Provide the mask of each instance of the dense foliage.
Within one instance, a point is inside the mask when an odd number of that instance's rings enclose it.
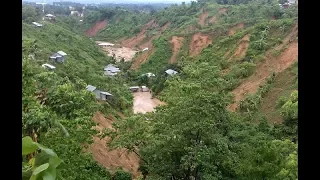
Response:
[[[206,179],[215,180],[238,179],[297,179],[297,159],[298,91],[294,90],[288,95],[280,97],[275,105],[284,122],[276,125],[269,123],[259,110],[260,105],[266,94],[273,86],[277,74],[273,73],[261,84],[256,93],[246,96],[240,103],[240,112],[229,112],[226,107],[233,101],[232,90],[238,86],[242,80],[254,74],[259,63],[263,61],[265,53],[281,43],[296,23],[297,17],[297,5],[282,10],[275,0],[239,0],[201,0],[188,4],[174,5],[156,12],[146,11],[143,7],[128,9],[121,7],[91,6],[86,9],[83,23],[76,17],[67,16],[66,4],[62,9],[55,6],[48,11],[59,14],[56,22],[40,21],[45,25],[41,28],[34,27],[29,24],[41,18],[39,7],[23,6],[22,21],[23,42],[22,47],[22,88],[23,97],[22,101],[23,173],[26,179],[41,179],[49,176],[53,179],[59,179],[61,174],[64,179],[99,179],[132,180],[132,175],[119,168],[113,175],[94,161],[91,154],[86,150],[92,142],[92,136],[97,135],[92,117],[97,111],[114,115],[119,111],[125,114],[128,118],[116,120],[112,130],[105,131],[112,139],[109,146],[113,148],[126,148],[140,157],[139,169],[142,173],[142,179],[158,180],[173,179],[195,180]],[[147,39],[158,32],[160,27],[170,21],[170,27],[158,38],[153,40],[154,52],[138,70],[130,70],[131,62],[120,62],[115,64],[122,70],[119,74],[111,78],[103,75],[103,67],[110,63],[115,63],[113,58],[106,56],[91,39],[83,36],[83,32],[93,26],[96,22],[107,19],[109,24],[94,37],[100,40],[117,41],[122,38],[129,38],[139,33],[142,27],[154,17],[156,25],[147,30]],[[167,104],[157,108],[155,112],[144,114],[132,114],[133,98],[127,86],[132,84],[145,85],[152,88],[153,94]],[[173,52],[170,43],[171,35],[184,36],[184,43],[190,43],[194,31],[209,35],[214,43],[203,49],[199,56],[189,57],[189,45],[183,44],[178,55],[176,64],[168,64]],[[52,54],[61,50],[68,54],[65,63],[57,64],[54,72],[40,67],[44,63],[52,63],[47,58]],[[112,99],[105,102],[97,102],[95,95],[85,89],[88,83],[112,94]],[[247,52],[243,57],[235,58],[228,54],[234,54],[244,35],[250,35]],[[203,26],[198,25],[198,17],[208,11],[208,19],[216,15],[219,21]],[[242,22],[246,26],[232,36],[228,36],[228,29]],[[168,76],[164,71],[170,68],[178,71],[178,75]],[[156,78],[141,75],[150,72],[156,74]],[[190,25],[195,26],[194,30],[182,33]],[[228,8],[225,13],[218,14],[220,8]],[[291,85],[297,87],[297,77]],[[294,64],[295,78],[299,75]],[[80,9],[81,5],[72,4]]]

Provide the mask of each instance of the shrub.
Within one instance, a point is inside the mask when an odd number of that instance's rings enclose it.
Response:
[[[120,169],[118,169],[115,173],[113,177],[113,180],[132,180],[132,175],[128,172],[124,171]]]

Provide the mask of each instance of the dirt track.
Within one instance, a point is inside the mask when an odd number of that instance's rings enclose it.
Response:
[[[287,48],[282,53],[279,57],[274,57],[271,53],[274,49],[269,50],[265,55],[264,61],[258,64],[255,73],[246,79],[236,88],[231,92],[235,95],[234,99],[235,101],[233,104],[229,105],[228,110],[235,111],[240,101],[244,98],[246,94],[252,94],[256,92],[260,84],[273,72],[277,73],[281,72],[291,66],[295,62],[297,61],[298,57],[298,42],[296,41],[290,42],[290,39],[294,39],[297,35],[297,26],[295,26],[292,31],[284,40],[282,44],[277,47],[276,46],[275,50],[279,50],[287,44]]]
[[[107,26],[108,22],[107,20],[103,20],[105,21],[100,21],[98,22],[92,27],[88,30],[86,31],[85,35],[91,37],[96,35],[99,31],[103,29]]]
[[[104,167],[112,172],[114,172],[115,171],[117,167],[121,167],[125,170],[132,173],[134,178],[138,177],[142,173],[138,172],[139,160],[138,156],[136,154],[132,153],[127,154],[127,153],[126,149],[116,149],[111,151],[110,152],[108,147],[106,147],[106,143],[110,141],[110,138],[106,137],[106,138],[100,140],[98,137],[94,137],[94,142],[90,145],[88,150],[93,153],[93,156],[96,161]],[[97,112],[93,118],[94,123],[95,122],[99,124],[94,128],[101,132],[103,128],[112,128],[113,117],[109,116],[106,119],[101,112]]]
[[[143,113],[143,114],[148,112],[152,112],[156,106],[166,104],[155,98],[151,99],[152,96],[150,92],[136,92],[132,94],[134,95],[134,100],[133,107],[134,113]]]

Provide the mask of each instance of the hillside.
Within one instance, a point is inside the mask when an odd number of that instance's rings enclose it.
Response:
[[[278,1],[214,1],[204,0],[187,4],[175,5],[153,12],[143,12],[132,9],[99,7],[89,9],[83,18],[83,23],[78,23],[73,27],[71,22],[76,22],[74,17],[59,16],[55,23],[45,22],[43,28],[36,28],[23,21],[23,45],[33,50],[24,51],[23,69],[25,74],[23,78],[27,100],[24,106],[30,109],[32,102],[44,105],[46,109],[42,109],[40,113],[54,112],[57,121],[69,131],[71,138],[63,138],[64,144],[60,143],[61,135],[57,135],[59,128],[44,128],[38,141],[53,149],[59,156],[67,162],[67,169],[63,171],[69,179],[85,179],[91,176],[97,179],[114,178],[118,175],[124,179],[257,179],[297,179],[298,109],[298,70],[298,36],[297,5],[291,5],[287,8],[280,8]],[[137,52],[132,60],[117,60],[106,55],[111,48],[100,48],[94,42],[110,42],[115,44],[112,48],[126,48]],[[61,49],[68,54],[66,63],[56,65],[55,73],[45,71],[40,65],[48,61],[48,56]],[[113,100],[97,103],[92,95],[83,89],[88,84],[95,85],[114,95]],[[116,63],[123,72],[112,78],[103,76],[103,67],[110,63]],[[77,147],[79,153],[92,163],[89,167],[84,161],[79,161],[66,148]],[[148,86],[152,91],[129,93],[128,86]],[[26,116],[24,121],[27,127],[33,114],[25,109]],[[175,75],[169,75],[164,72],[169,68],[179,72]],[[26,135],[35,135],[31,128],[25,128]],[[80,153],[81,149],[85,152],[93,152],[92,156]],[[49,116],[42,115],[51,126]],[[153,102],[160,105],[153,111]],[[77,174],[83,167],[87,171]],[[36,81],[38,85],[32,86],[32,81]],[[149,77],[144,73],[155,73]],[[28,58],[31,53],[35,59]],[[78,168],[74,164],[82,164]],[[116,170],[119,166],[124,170]],[[64,146],[69,141],[70,145]]]

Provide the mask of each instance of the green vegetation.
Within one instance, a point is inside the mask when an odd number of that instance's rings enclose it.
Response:
[[[89,145],[93,143],[93,136],[97,136],[98,132],[92,128],[95,124],[92,119],[96,112],[116,117],[112,129],[104,129],[102,136],[110,135],[111,141],[107,145],[111,148],[125,148],[134,153],[140,158],[139,167],[143,179],[157,180],[176,179],[208,179],[212,180],[239,179],[297,179],[297,155],[298,138],[297,134],[298,118],[297,63],[285,71],[270,76],[261,84],[256,93],[247,95],[240,103],[240,112],[230,112],[226,107],[233,102],[232,91],[246,78],[253,75],[264,59],[265,51],[280,55],[282,50],[272,52],[274,47],[282,43],[284,38],[289,34],[297,19],[297,6],[281,10],[277,1],[237,0],[214,1],[201,0],[189,4],[173,5],[165,9],[148,13],[132,9],[104,7],[89,7],[86,11],[83,23],[79,22],[79,17],[70,17],[60,14],[55,22],[40,21],[45,25],[41,28],[32,27],[29,22],[42,18],[37,9],[30,6],[23,6],[22,27],[23,38],[22,57],[22,80],[23,86],[22,113],[23,161],[22,170],[24,179],[97,179],[129,180],[138,178],[120,168],[112,173],[97,163],[88,151]],[[131,62],[115,62],[114,58],[106,56],[90,38],[85,37],[83,33],[97,22],[107,18],[108,26],[92,38],[117,42],[123,38],[130,38],[139,33],[144,25],[153,18],[156,23],[146,31],[147,37],[143,42],[156,35],[164,24],[171,23],[167,30],[158,38],[153,40],[154,52],[138,70],[130,70]],[[159,107],[153,113],[137,114],[132,113],[133,97],[128,89],[128,85],[147,85],[160,100],[167,104]],[[213,39],[213,43],[204,49],[198,56],[190,57],[189,47],[193,32],[199,32]],[[176,64],[168,64],[172,54],[172,47],[169,41],[173,35],[184,37],[182,49],[178,55]],[[48,58],[51,54],[61,50],[68,54],[64,63],[58,64],[54,63],[56,70],[50,71],[40,66],[45,63],[51,63]],[[97,102],[95,95],[85,89],[88,84],[93,85],[114,95],[109,101]],[[247,51],[243,58],[233,57],[242,38],[248,34],[250,38]],[[104,76],[103,67],[110,63],[116,64],[122,71],[112,78]],[[210,18],[217,15],[218,21],[202,27],[198,24],[199,15],[207,11]],[[267,115],[268,111],[278,114],[283,122],[274,125]],[[245,27],[229,37],[228,30],[238,23],[244,23]],[[180,73],[171,77],[163,72],[170,68]],[[275,87],[284,89],[275,94],[276,98],[271,99],[270,95]],[[275,109],[261,108],[268,101]],[[181,32],[191,25],[196,28],[190,32]],[[156,77],[140,76],[150,72],[156,74]],[[118,118],[118,111],[126,115],[125,119]],[[217,14],[221,8],[228,8],[225,13]]]

